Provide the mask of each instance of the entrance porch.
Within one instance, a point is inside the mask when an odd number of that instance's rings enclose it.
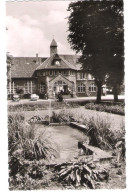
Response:
[[[56,93],[57,95],[60,91],[62,94],[62,95],[66,95],[75,94],[75,89],[74,82],[71,81],[66,78],[62,75],[61,74],[59,75],[53,79],[48,82],[48,94],[49,98],[52,98],[56,96]]]

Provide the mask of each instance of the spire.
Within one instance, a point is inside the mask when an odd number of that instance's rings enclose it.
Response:
[[[53,39],[50,45],[50,56],[57,53],[57,44],[54,38],[54,37],[53,35]]]
[[[57,44],[53,36],[53,39],[50,45],[51,48],[52,46],[57,47]]]

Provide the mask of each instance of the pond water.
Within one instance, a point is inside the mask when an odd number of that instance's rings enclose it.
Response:
[[[82,132],[79,130],[75,128],[73,128],[69,126],[47,126],[49,127],[45,127],[46,134],[47,132],[50,136],[50,139],[58,146],[59,154],[59,155],[58,159],[54,159],[55,163],[56,161],[60,162],[64,162],[68,160],[71,160],[78,156],[80,151],[79,152],[78,145],[78,141],[85,141],[87,140],[87,136]],[[40,127],[43,128],[45,128],[44,127]]]

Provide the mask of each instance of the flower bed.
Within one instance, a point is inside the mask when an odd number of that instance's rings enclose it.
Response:
[[[114,114],[125,115],[124,104],[120,103],[115,105],[113,103],[112,105],[107,103],[97,104],[93,103],[89,103],[85,105],[86,110],[87,109],[99,111],[104,112],[112,113]]]
[[[76,102],[63,102],[51,101],[51,106],[49,101],[45,102],[30,102],[22,104],[10,105],[8,105],[8,110],[9,112],[22,111],[28,111],[43,110],[47,110],[51,108],[56,110],[57,109],[70,108],[79,107],[80,104]]]

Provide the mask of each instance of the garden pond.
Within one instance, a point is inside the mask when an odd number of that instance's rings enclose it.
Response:
[[[80,151],[78,148],[78,142],[85,141],[89,138],[81,131],[75,128],[73,128],[69,126],[45,126],[41,124],[38,124],[37,127],[38,131],[40,128],[40,130],[44,129],[45,132],[48,138],[48,139],[52,140],[52,141],[57,147],[57,151],[58,149],[59,154],[57,159],[54,159],[54,163],[59,162],[59,163],[68,161],[73,159],[79,156],[80,152]]]

